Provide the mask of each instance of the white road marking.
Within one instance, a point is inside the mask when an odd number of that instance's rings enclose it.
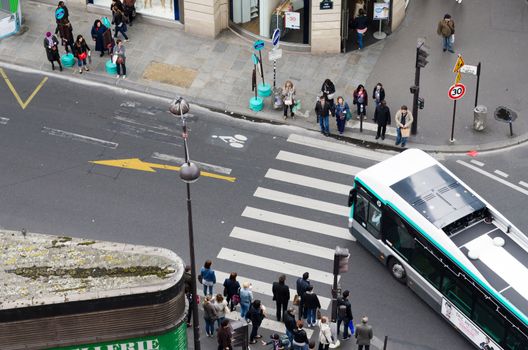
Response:
[[[243,210],[242,216],[271,223],[306,231],[317,233],[328,236],[351,241],[355,241],[355,238],[351,235],[346,227],[341,227],[322,223],[297,217],[277,213],[251,207],[247,207]]]
[[[9,118],[1,117],[0,118],[0,124],[5,125],[7,124],[10,119]]]
[[[468,163],[461,160],[457,160],[457,164],[458,163],[471,169],[479,173],[497,181],[523,194],[528,195],[528,190],[526,190],[501,178],[474,166]]]
[[[269,169],[265,175],[266,178],[270,178],[276,180],[299,185],[316,189],[335,193],[343,195],[347,195],[352,187],[349,185],[345,185],[330,181],[323,180],[306,176],[283,171],[274,169]]]
[[[470,162],[478,166],[483,167],[485,164],[482,162],[472,159],[471,161],[470,159]]]
[[[109,148],[115,149],[118,147],[118,143],[116,143],[104,140],[83,135],[61,130],[45,127],[43,127],[41,132],[54,136],[56,136],[71,139],[71,140],[83,142],[98,145]]]
[[[114,116],[114,119],[126,122],[132,124],[142,126],[147,128],[148,129],[154,129],[167,131],[173,133],[175,133],[175,135],[169,135],[177,138],[181,138],[177,131],[161,125],[150,125],[141,123],[133,119],[117,115],[118,116]],[[166,134],[161,134],[164,135],[168,135]]]
[[[272,190],[266,188],[258,187],[254,194],[255,197],[271,200],[283,203],[320,211],[342,216],[349,217],[349,208],[346,206],[339,205],[318,200],[300,196],[278,191]]]
[[[367,149],[354,145],[327,141],[295,134],[291,134],[287,140],[289,142],[324,150],[367,159],[377,161],[382,161],[396,154],[395,152],[387,153],[382,153],[379,151],[375,151]]]
[[[317,245],[269,234],[261,232],[242,228],[235,226],[231,232],[229,237],[245,240],[253,243],[257,243],[270,246],[301,253],[329,260],[333,260],[335,250]]]
[[[507,178],[510,176],[507,173],[503,172],[500,170],[495,170],[494,173],[505,178]]]
[[[202,170],[209,171],[221,174],[230,175],[232,171],[232,169],[224,167],[203,162],[199,162],[194,160],[192,161],[199,166]],[[152,158],[164,161],[172,162],[179,165],[183,164],[186,160],[184,158],[178,157],[171,155],[154,152],[151,156]]]
[[[247,253],[223,247],[218,254],[217,258],[266,270],[286,274],[292,276],[302,276],[303,273],[308,272],[311,280],[323,283],[329,285],[333,285],[333,277],[332,273],[319,270],[308,267],[298,265],[276,260],[261,256]]]
[[[237,281],[242,285],[243,281],[247,281],[251,283],[252,287],[251,289],[253,293],[264,295],[271,297],[273,296],[272,289],[272,284],[264,282],[247,277],[237,275]],[[217,278],[217,283],[215,286],[215,290],[223,290],[223,283],[225,279],[229,278],[230,273],[214,270]],[[322,308],[326,310],[330,305],[332,299],[318,295]],[[287,279],[286,284],[290,286],[295,286],[296,279]],[[295,289],[290,288],[290,301],[293,301],[294,296],[296,293]]]
[[[525,181],[520,181],[519,184],[525,187],[528,187],[528,183],[524,182]]]
[[[280,151],[276,157],[276,159],[293,163],[303,165],[320,169],[344,174],[352,176],[364,169],[362,168],[356,167],[326,160],[302,155],[285,151]]]

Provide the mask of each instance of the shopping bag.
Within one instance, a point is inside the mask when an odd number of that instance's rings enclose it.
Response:
[[[353,320],[350,320],[349,323],[348,327],[349,327],[350,333],[352,336],[355,332],[355,328],[354,327]]]
[[[401,128],[401,133],[402,137],[409,137],[410,135],[410,128]]]
[[[293,301],[293,305],[298,305],[296,306],[300,305],[300,299],[299,295],[296,294],[294,297]]]
[[[106,28],[111,28],[111,23],[109,19],[107,18],[109,17],[103,17],[102,16],[101,21]]]
[[[301,100],[295,100],[295,103],[293,107],[292,108],[292,112],[295,113],[301,109]]]

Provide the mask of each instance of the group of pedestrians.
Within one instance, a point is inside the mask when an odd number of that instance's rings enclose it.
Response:
[[[131,24],[135,14],[135,0],[125,0],[124,4],[119,0],[112,0],[111,10],[113,19],[111,24],[107,19],[106,25],[99,19],[95,20],[91,30],[91,37],[95,45],[95,51],[99,51],[102,58],[107,50],[113,63],[116,64],[117,78],[121,77],[126,78],[126,50],[122,40],[117,38],[119,33],[128,41],[127,30],[127,23]],[[44,46],[47,58],[50,62],[52,66],[52,70],[55,70],[55,62],[57,62],[61,72],[63,69],[59,47],[63,46],[66,53],[71,53],[76,61],[79,71],[79,75],[90,70],[88,64],[92,62],[91,49],[84,37],[80,33],[74,40],[73,28],[69,18],[69,11],[64,2],[60,0],[54,13],[56,25],[55,34],[50,32],[46,32],[44,40]],[[115,23],[114,34],[113,38],[110,25]],[[60,45],[57,36],[59,34],[60,41]]]
[[[291,298],[290,289],[286,282],[286,276],[282,273],[272,285],[272,293],[276,308],[276,320],[284,322],[285,330],[285,336],[272,334],[269,341],[263,341],[259,330],[264,319],[269,317],[261,300],[254,298],[250,282],[244,281],[241,285],[237,279],[237,272],[232,272],[223,282],[223,294],[214,294],[214,287],[216,283],[216,275],[211,260],[206,260],[198,276],[198,282],[202,284],[204,296],[202,301],[203,315],[206,335],[213,338],[216,331],[219,350],[231,349],[231,337],[232,333],[226,315],[240,306],[240,317],[252,325],[248,343],[255,344],[260,340],[263,345],[272,345],[274,350],[283,349],[304,350],[315,349],[316,343],[308,338],[305,326],[311,328],[319,326],[318,338],[318,350],[328,350],[331,344],[335,344],[339,341],[332,335],[328,317],[321,314],[321,305],[319,299],[309,278],[309,273],[305,272],[296,282],[296,294],[293,298],[293,305],[289,305]],[[354,334],[359,349],[369,349],[370,342],[373,336],[372,329],[366,316],[362,318],[360,323],[354,326],[351,304],[349,300],[350,292],[346,289],[337,300],[337,337],[342,333],[342,340],[348,340]],[[190,267],[187,266],[184,275],[185,289],[190,309],[196,300],[191,294],[191,284]],[[187,317],[188,327],[192,324],[190,311]]]

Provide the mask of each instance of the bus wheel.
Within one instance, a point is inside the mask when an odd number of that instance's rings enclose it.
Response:
[[[389,270],[394,278],[400,282],[405,284],[406,278],[406,273],[405,269],[401,263],[395,258],[391,257],[389,260],[388,265]]]

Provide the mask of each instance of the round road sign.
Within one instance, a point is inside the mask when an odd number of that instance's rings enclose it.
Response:
[[[260,40],[256,40],[258,41],[255,41],[254,45],[253,45],[255,50],[259,51],[263,49],[265,45],[264,41]]]
[[[466,88],[464,84],[460,83],[456,84],[455,84],[450,87],[448,93],[448,97],[453,100],[457,100],[463,97],[466,91]]]

